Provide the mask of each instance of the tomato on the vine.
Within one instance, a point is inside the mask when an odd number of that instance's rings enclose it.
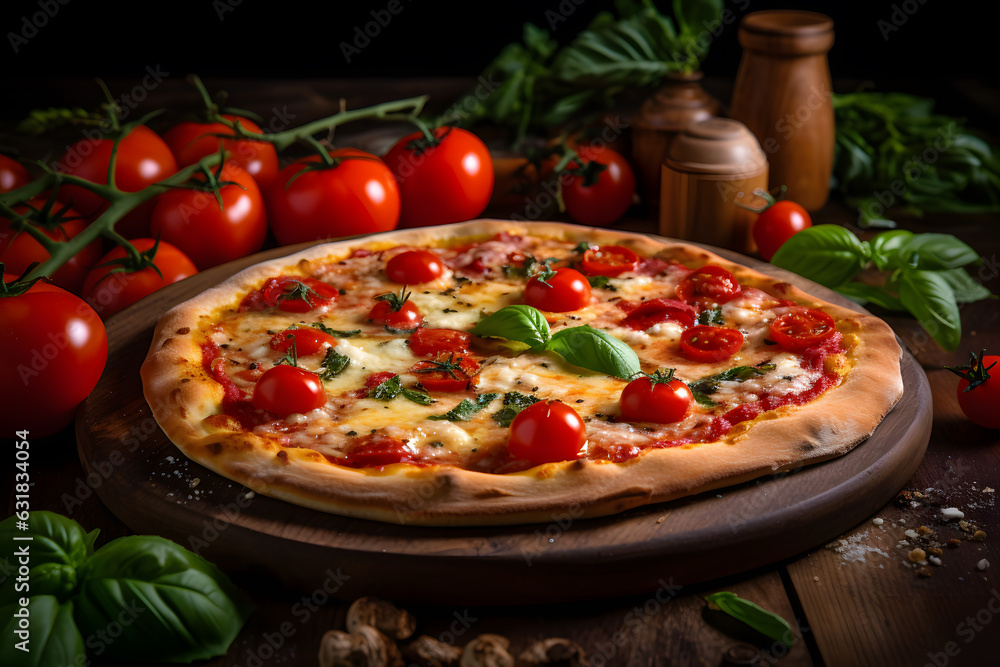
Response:
[[[0,193],[8,192],[19,188],[29,183],[31,179],[28,171],[21,163],[16,160],[5,155],[0,154]]]
[[[633,251],[621,246],[601,246],[588,248],[585,252],[580,265],[584,273],[591,276],[602,276],[615,277],[625,272],[634,270],[640,264],[640,258]]]
[[[151,261],[159,271],[149,266],[136,271],[115,271],[122,266],[107,263],[127,258],[128,253],[123,246],[117,247],[102,257],[95,268],[88,273],[83,285],[82,294],[105,319],[161,288],[198,273],[197,268],[185,254],[169,243],[159,242]],[[149,253],[157,243],[156,239],[142,238],[132,241],[133,246],[141,253]]]
[[[987,355],[984,349],[978,355],[973,352],[968,365],[947,368],[961,378],[957,388],[957,396],[960,407],[965,415],[976,424],[985,428],[1000,429],[1000,366],[1000,355]]]
[[[217,181],[224,184],[219,189],[221,206],[214,192],[189,188],[174,188],[158,196],[150,221],[151,233],[181,250],[202,270],[249,255],[262,247],[267,233],[267,222],[263,199],[258,185],[250,175],[236,164],[226,163],[218,173]],[[195,175],[194,180],[205,184],[206,176],[202,173]]]
[[[278,175],[278,161],[276,149],[270,142],[235,138],[236,134],[233,128],[222,122],[204,122],[184,121],[168,130],[163,136],[181,168],[195,163],[207,156],[218,152],[220,147],[229,152],[227,162],[234,163],[245,171],[263,188],[270,185]],[[263,134],[262,128],[247,118],[225,113],[222,118],[238,124],[246,133]],[[226,135],[234,138],[223,138],[213,135]]]
[[[416,329],[424,319],[418,308],[409,298],[409,292],[382,294],[375,297],[376,303],[371,310],[368,316],[368,320],[376,324],[381,324],[391,329],[402,331],[411,331]]]
[[[683,420],[694,400],[692,390],[682,381],[674,378],[674,369],[668,369],[666,374],[658,370],[652,375],[645,374],[633,380],[623,389],[620,399],[621,413],[623,418],[629,421],[664,423],[672,423]]]
[[[625,158],[615,150],[606,147],[588,146],[584,145],[576,149],[583,164],[595,162],[603,165],[607,168],[600,172],[597,182],[591,185],[585,185],[584,177],[580,175],[572,175],[568,181],[563,177],[562,194],[568,214],[578,223],[590,225],[605,225],[621,217],[632,203],[636,186],[634,171]],[[577,167],[576,162],[570,162],[569,169]]]
[[[393,256],[386,264],[386,274],[391,281],[402,284],[418,284],[434,281],[444,273],[444,264],[440,256],[431,251],[419,249],[406,251]]]
[[[17,430],[28,430],[31,437],[44,437],[59,431],[72,421],[76,408],[93,389],[102,374],[108,354],[108,342],[105,328],[96,312],[81,299],[58,287],[39,280],[24,293],[17,296],[0,297],[0,347],[8,360],[0,366],[0,432],[11,438]],[[8,283],[17,279],[13,274],[5,274],[3,280]]]
[[[680,350],[683,356],[692,361],[704,363],[714,363],[728,358],[740,350],[744,342],[744,338],[741,332],[733,328],[699,325],[683,331],[680,341]]]
[[[420,327],[409,337],[409,345],[413,354],[419,356],[436,356],[440,353],[468,353],[471,343],[471,334],[459,330]]]
[[[508,451],[513,456],[536,465],[545,463],[576,459],[587,438],[586,425],[578,413],[572,408],[558,401],[542,401],[526,407],[515,416],[510,426],[508,438]]]
[[[591,286],[584,275],[574,269],[564,268],[558,268],[549,276],[546,271],[530,278],[525,286],[524,295],[525,302],[529,305],[540,310],[552,312],[568,312],[581,309],[589,305],[592,294]]]
[[[473,219],[480,215],[489,203],[494,187],[494,168],[489,150],[479,137],[464,129],[453,127],[438,127],[433,132],[437,143],[430,146],[420,131],[401,138],[383,157],[399,184],[402,206],[400,227],[413,227],[452,223]]]
[[[325,350],[327,346],[332,347],[337,346],[337,341],[333,336],[314,328],[298,328],[282,331],[273,335],[268,343],[271,348],[282,353],[289,353],[294,347],[295,353],[299,358],[313,355]]]
[[[822,311],[806,308],[798,308],[776,318],[770,325],[769,334],[770,339],[788,351],[798,352],[816,346],[834,335],[836,328],[835,322],[831,316]]]
[[[119,143],[114,174],[116,187],[125,192],[136,192],[168,177],[177,171],[177,163],[170,149],[160,136],[145,126],[139,125],[132,129]],[[57,170],[97,183],[106,185],[113,143],[111,138],[88,139],[78,141],[69,147],[57,165]],[[60,199],[68,202],[84,216],[92,216],[105,208],[109,204],[99,195],[77,185],[64,185],[58,190]],[[155,204],[152,200],[139,205],[116,223],[116,231],[127,238],[136,238],[148,235],[149,217]]]
[[[9,218],[0,218],[0,259],[6,266],[6,272],[21,275],[34,262],[43,262],[49,259],[50,255],[35,238],[25,231],[15,232],[11,229]],[[87,245],[58,269],[50,278],[53,283],[75,293],[79,293],[86,275],[101,257],[101,241],[97,239]],[[77,236],[88,224],[77,212],[62,203],[55,203],[51,210],[49,223],[36,225],[48,238],[58,241],[67,241]],[[34,198],[25,203],[13,207],[14,212],[22,214],[31,209],[43,211],[47,201],[42,198]]]
[[[742,289],[738,281],[732,273],[721,267],[713,265],[709,265],[694,271],[680,281],[676,289],[677,296],[680,300],[706,308],[710,308],[727,302],[733,299],[741,293]]]
[[[275,366],[264,372],[255,384],[252,399],[254,407],[283,416],[295,413],[305,413],[323,407],[327,400],[322,382],[316,374],[301,368],[282,364]]]
[[[447,355],[440,355],[436,361],[419,361],[407,371],[416,376],[419,382],[426,390],[444,392],[461,391],[475,385],[479,368],[478,362],[466,356],[457,356],[454,352]]]
[[[400,212],[400,196],[396,180],[389,169],[377,156],[352,148],[332,150],[329,155],[340,162],[330,168],[316,168],[321,156],[313,155],[297,161],[281,170],[274,182],[264,192],[270,226],[279,244],[284,245],[334,237],[392,230],[398,225]]]
[[[784,243],[795,234],[804,229],[812,226],[811,217],[802,206],[792,201],[782,200],[771,204],[759,214],[752,228],[752,234],[761,255],[765,260],[770,261],[773,256]]]

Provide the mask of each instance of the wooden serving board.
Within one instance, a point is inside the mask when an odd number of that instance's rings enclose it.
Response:
[[[910,478],[926,450],[932,422],[931,395],[925,374],[905,351],[901,365],[905,391],[901,400],[868,440],[843,457],[741,485],[599,519],[578,519],[570,509],[549,524],[482,528],[431,528],[394,525],[330,515],[259,495],[186,459],[160,431],[143,397],[138,370],[145,356],[159,315],[248,265],[300,250],[305,245],[272,250],[203,272],[160,291],[109,320],[110,361],[98,385],[83,404],[77,418],[78,450],[90,484],[110,509],[136,533],[162,535],[184,545],[230,571],[251,573],[312,594],[349,599],[364,595],[450,604],[512,604],[590,599],[654,591],[668,586],[701,582],[744,571],[786,558],[827,542],[881,509]],[[732,260],[792,282],[820,298],[857,308],[834,292],[760,261],[715,248],[709,249]]]

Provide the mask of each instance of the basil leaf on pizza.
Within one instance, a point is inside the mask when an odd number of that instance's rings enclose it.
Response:
[[[500,396],[496,393],[489,393],[478,396],[475,401],[464,399],[454,408],[443,414],[427,416],[428,420],[445,420],[453,422],[464,421],[468,421],[492,402]]]
[[[492,415],[498,425],[505,428],[509,427],[514,418],[519,412],[540,400],[533,396],[527,395],[517,392],[507,392],[503,398],[503,408]]]
[[[528,349],[536,349],[545,345],[549,341],[550,331],[547,321],[540,311],[530,306],[518,304],[504,307],[485,318],[471,329],[471,333],[479,336],[501,338],[522,343],[528,346]]]
[[[579,367],[627,380],[641,371],[641,366],[636,352],[622,341],[603,331],[587,325],[558,330],[546,345],[544,349],[557,353],[570,363]]]

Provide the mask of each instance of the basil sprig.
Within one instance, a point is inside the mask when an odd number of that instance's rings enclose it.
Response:
[[[519,412],[533,404],[539,402],[539,398],[517,392],[508,392],[504,394],[503,401],[504,407],[497,411],[492,416],[499,426],[506,428],[510,426],[514,418]]]
[[[374,399],[384,401],[390,401],[394,399],[398,396],[402,396],[412,402],[422,405],[427,405],[436,402],[430,395],[423,391],[403,388],[401,384],[401,378],[398,374],[393,376],[379,384],[370,392],[369,396]]]
[[[31,588],[28,607],[32,624],[32,665],[75,665],[87,663],[86,649],[130,664],[155,659],[168,662],[193,662],[225,653],[252,611],[229,579],[211,563],[171,541],[156,536],[131,536],[115,539],[96,551],[93,547],[98,531],[87,534],[76,522],[53,512],[30,512],[27,531],[18,529],[14,515],[0,523],[0,556],[7,562],[16,563],[15,547],[14,535],[32,538]],[[24,652],[17,648],[16,617],[23,593],[13,589],[14,577],[9,577],[0,591],[0,618],[5,618],[0,644],[0,665],[24,664]],[[118,626],[120,633],[109,637],[107,628]]]
[[[477,324],[471,331],[475,335],[508,339],[525,344],[531,351],[550,351],[559,354],[570,364],[623,379],[629,379],[641,370],[637,355],[628,345],[604,331],[585,325],[567,328],[550,335],[549,325],[540,311],[528,305],[512,305],[500,309]]]
[[[862,241],[842,226],[825,224],[807,228],[791,237],[772,257],[772,263],[828,287],[861,304],[870,303],[891,311],[907,312],[916,317],[928,334],[945,350],[954,351],[961,340],[961,324],[958,304],[994,297],[988,289],[971,277],[963,267],[979,264],[982,260],[976,251],[952,235],[935,233],[917,234],[904,230],[892,230],[878,234],[870,241]],[[852,281],[867,266],[883,272],[886,281],[880,286]]]
[[[730,381],[743,382],[752,378],[758,377],[776,368],[775,363],[764,363],[757,366],[737,366],[717,374],[701,378],[688,384],[696,401],[706,407],[714,407],[718,404],[708,396],[718,391],[721,382]]]
[[[704,597],[709,604],[710,608],[715,607],[732,617],[744,623],[768,638],[781,643],[790,648],[795,643],[795,635],[789,623],[782,617],[761,607],[753,602],[741,598],[729,591],[721,591]]]
[[[427,419],[436,421],[445,420],[453,422],[460,421],[467,421],[487,406],[494,400],[499,398],[500,394],[496,393],[488,393],[476,397],[475,402],[465,398],[456,406],[447,412],[439,415],[432,415],[427,417]]]

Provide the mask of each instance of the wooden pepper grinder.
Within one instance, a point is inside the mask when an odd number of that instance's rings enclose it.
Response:
[[[835,127],[831,98],[832,87],[827,55],[834,41],[833,21],[825,15],[807,11],[778,10],[749,13],[742,20],[737,37],[744,53],[736,79],[730,115],[747,125],[757,138],[769,161],[771,188],[787,185],[787,197],[811,212],[821,208],[827,200],[834,153]]]

